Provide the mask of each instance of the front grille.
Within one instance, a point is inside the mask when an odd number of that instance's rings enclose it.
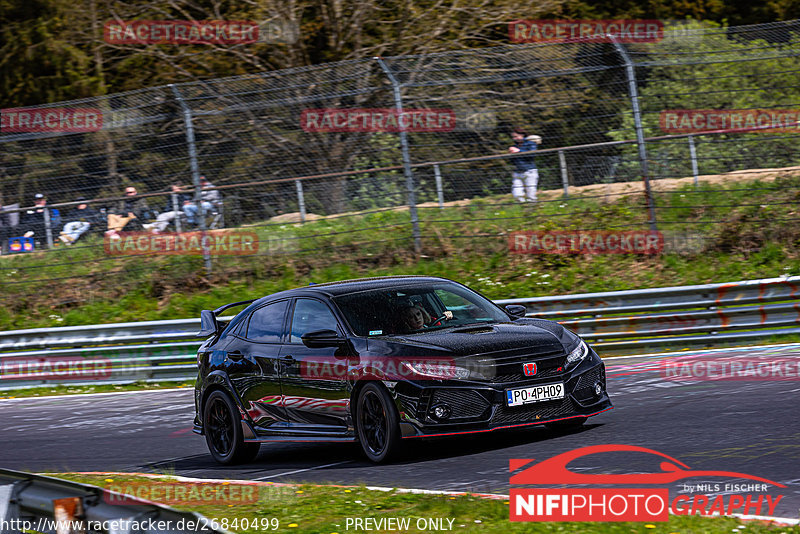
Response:
[[[520,423],[541,421],[557,418],[561,416],[567,415],[576,411],[575,403],[568,397],[564,399],[531,404],[517,407],[509,407],[503,404],[500,405],[491,421],[492,424],[503,423]]]
[[[450,419],[461,418],[477,418],[486,412],[490,404],[482,395],[473,390],[467,389],[436,389],[429,405],[431,407],[441,403],[446,404],[450,407],[452,411]]]
[[[518,381],[557,376],[563,373],[563,366],[559,371],[559,366],[541,370],[539,368],[534,376],[527,376],[521,371],[514,373],[499,375],[492,377],[491,382],[494,383],[517,382]],[[520,368],[523,364],[519,364]]]
[[[604,372],[602,366],[599,366],[581,375],[580,376],[575,387],[574,394],[576,398],[582,401],[590,399],[595,396],[594,388],[594,384],[601,380],[602,383],[604,376]]]
[[[536,355],[526,354],[509,357],[483,358],[479,361],[479,365],[486,369],[483,374],[488,378],[491,383],[505,383],[557,376],[563,373],[563,369],[566,362],[566,356],[562,350],[558,350]],[[526,376],[523,372],[523,364],[535,362],[537,366],[537,373],[532,376]]]

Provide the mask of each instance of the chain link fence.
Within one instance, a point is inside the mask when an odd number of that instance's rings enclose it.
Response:
[[[511,205],[512,127],[519,126],[543,138],[536,155],[540,191],[555,190],[576,195],[582,187],[714,175],[740,170],[787,168],[798,165],[797,125],[800,94],[800,21],[741,27],[709,28],[689,22],[666,28],[663,39],[652,43],[624,43],[594,40],[516,45],[414,56],[374,58],[147,89],[20,110],[5,110],[0,140],[0,194],[3,254],[10,254],[11,239],[33,233],[29,240],[42,254],[22,265],[0,264],[0,270],[36,273],[26,284],[51,282],[50,266],[82,261],[49,255],[62,247],[64,224],[75,220],[75,206],[85,203],[98,212],[80,243],[84,250],[102,249],[109,214],[124,212],[125,189],[133,187],[150,209],[139,214],[138,223],[150,224],[163,213],[173,213],[162,231],[241,227],[270,228],[327,217],[350,218],[353,243],[368,235],[380,246],[389,242],[416,253],[423,250],[425,238],[435,233],[437,210],[456,201],[481,198]],[[791,120],[746,131],[693,124],[690,132],[664,121],[670,110],[783,110]],[[374,125],[374,117],[401,108],[412,113],[436,110],[445,127],[398,130]],[[54,112],[72,114],[90,109],[100,117],[93,125],[62,124],[52,128],[16,128],[8,121]],[[308,117],[325,117],[325,110],[365,110],[359,117],[373,117],[369,127],[323,128]],[[650,192],[645,203],[630,214],[630,226],[659,228],[659,192]],[[362,214],[408,207],[406,219],[367,224]],[[287,251],[319,251],[318,243],[298,234]],[[97,260],[137,269],[130,259],[106,256]],[[215,197],[207,204],[201,176],[214,185]],[[317,237],[345,230],[320,227]],[[37,193],[46,196],[47,205],[35,205]],[[264,246],[260,254],[271,255],[276,251]]]

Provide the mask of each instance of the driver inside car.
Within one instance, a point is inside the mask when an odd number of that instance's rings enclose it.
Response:
[[[401,329],[410,332],[420,330],[424,328],[435,326],[441,326],[443,321],[452,320],[454,317],[452,311],[446,310],[441,318],[436,318],[432,317],[429,312],[419,305],[408,305],[400,309],[399,317]]]
[[[428,313],[420,307],[410,305],[401,309],[399,316],[401,326],[408,331],[414,331],[422,329],[432,319]]]

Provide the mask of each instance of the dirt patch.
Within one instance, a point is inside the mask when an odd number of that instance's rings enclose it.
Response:
[[[766,182],[770,182],[780,178],[800,175],[800,166],[782,168],[768,169],[755,169],[735,171],[729,173],[714,175],[698,175],[698,183],[717,185],[725,183],[760,180]],[[601,195],[616,196],[631,194],[643,193],[645,189],[643,180],[635,182],[624,182],[605,184],[595,184],[584,186],[571,186],[567,189],[570,195]],[[667,191],[694,184],[694,177],[670,178],[651,180],[651,188],[655,191]],[[555,198],[563,194],[562,190],[541,191],[540,196],[548,199]]]
[[[292,212],[283,214],[273,217],[268,220],[269,223],[298,223],[302,222],[301,214],[298,212]],[[323,218],[325,217],[315,214],[311,213],[307,213],[305,217],[305,222],[310,222]]]
[[[759,180],[765,182],[771,182],[784,177],[800,176],[800,166],[794,166],[785,168],[740,170],[716,175],[698,175],[698,183],[717,185],[725,183],[730,183]],[[579,186],[569,186],[568,190],[569,196],[607,196],[616,198],[625,195],[632,195],[643,194],[645,190],[643,181],[637,181]],[[655,191],[669,191],[694,183],[694,177],[668,178],[651,180],[651,188]],[[269,219],[269,223],[301,223],[299,211],[280,215]],[[349,212],[326,216],[311,214],[306,215],[306,222],[333,217],[340,217],[371,213],[375,210]],[[553,200],[563,196],[563,189],[541,190],[537,194],[541,200]],[[475,199],[462,199],[443,203],[443,207],[459,207],[471,204]],[[510,199],[503,197],[480,200],[490,203],[506,203]],[[417,204],[421,208],[434,208],[439,206],[438,202],[426,202]],[[407,210],[408,206],[400,206],[389,210]]]

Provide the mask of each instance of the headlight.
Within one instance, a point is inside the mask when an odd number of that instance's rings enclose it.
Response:
[[[413,362],[402,362],[402,365],[409,369],[413,374],[442,380],[453,379],[466,379],[475,374],[470,372],[470,370],[465,368],[453,365],[455,364],[435,362],[415,361]],[[408,377],[413,379],[413,376]]]
[[[585,342],[580,338],[578,345],[572,350],[568,354],[566,360],[566,367],[569,368],[574,367],[581,361],[586,358],[589,353],[589,349]]]

